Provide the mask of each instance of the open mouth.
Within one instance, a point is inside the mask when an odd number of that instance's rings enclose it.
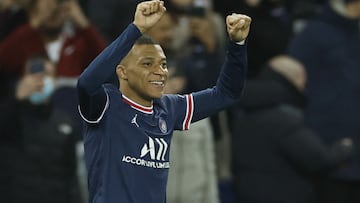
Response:
[[[156,86],[163,87],[165,86],[165,82],[163,81],[150,81],[150,83]]]

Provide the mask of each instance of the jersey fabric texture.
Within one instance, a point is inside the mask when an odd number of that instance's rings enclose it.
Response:
[[[80,77],[78,82],[79,106],[80,113],[85,122],[84,133],[85,157],[88,174],[90,202],[97,203],[166,203],[166,186],[169,167],[169,148],[173,130],[188,130],[191,122],[198,121],[235,103],[241,95],[246,74],[246,49],[244,45],[238,45],[232,42],[229,43],[229,50],[221,74],[215,87],[186,95],[164,95],[159,99],[154,99],[152,107],[144,107],[134,102],[121,93],[116,84],[105,83],[114,75],[117,64],[124,58],[141,34],[135,24],[130,24],[119,37],[104,50],[87,68]]]

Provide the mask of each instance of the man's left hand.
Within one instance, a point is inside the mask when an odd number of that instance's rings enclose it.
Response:
[[[246,39],[249,33],[251,21],[251,18],[245,15],[239,14],[235,14],[235,13],[231,15],[228,15],[226,19],[227,31],[229,36],[232,41],[236,42],[240,42]]]

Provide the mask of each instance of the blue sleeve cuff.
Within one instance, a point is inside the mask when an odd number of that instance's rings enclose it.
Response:
[[[139,38],[142,34],[141,31],[139,29],[135,24],[131,23],[131,25],[130,23],[128,27],[133,30],[134,30],[134,31],[138,36]]]
[[[247,39],[246,41],[245,39],[244,44],[239,44],[235,42],[231,41],[229,41],[228,46],[228,50],[232,52],[233,53],[241,53],[245,51],[246,51],[247,45]]]

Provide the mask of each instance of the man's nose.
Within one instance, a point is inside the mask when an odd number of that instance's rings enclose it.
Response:
[[[168,69],[163,67],[164,66],[161,65],[157,66],[155,73],[155,74],[162,75],[167,75],[168,73]]]

